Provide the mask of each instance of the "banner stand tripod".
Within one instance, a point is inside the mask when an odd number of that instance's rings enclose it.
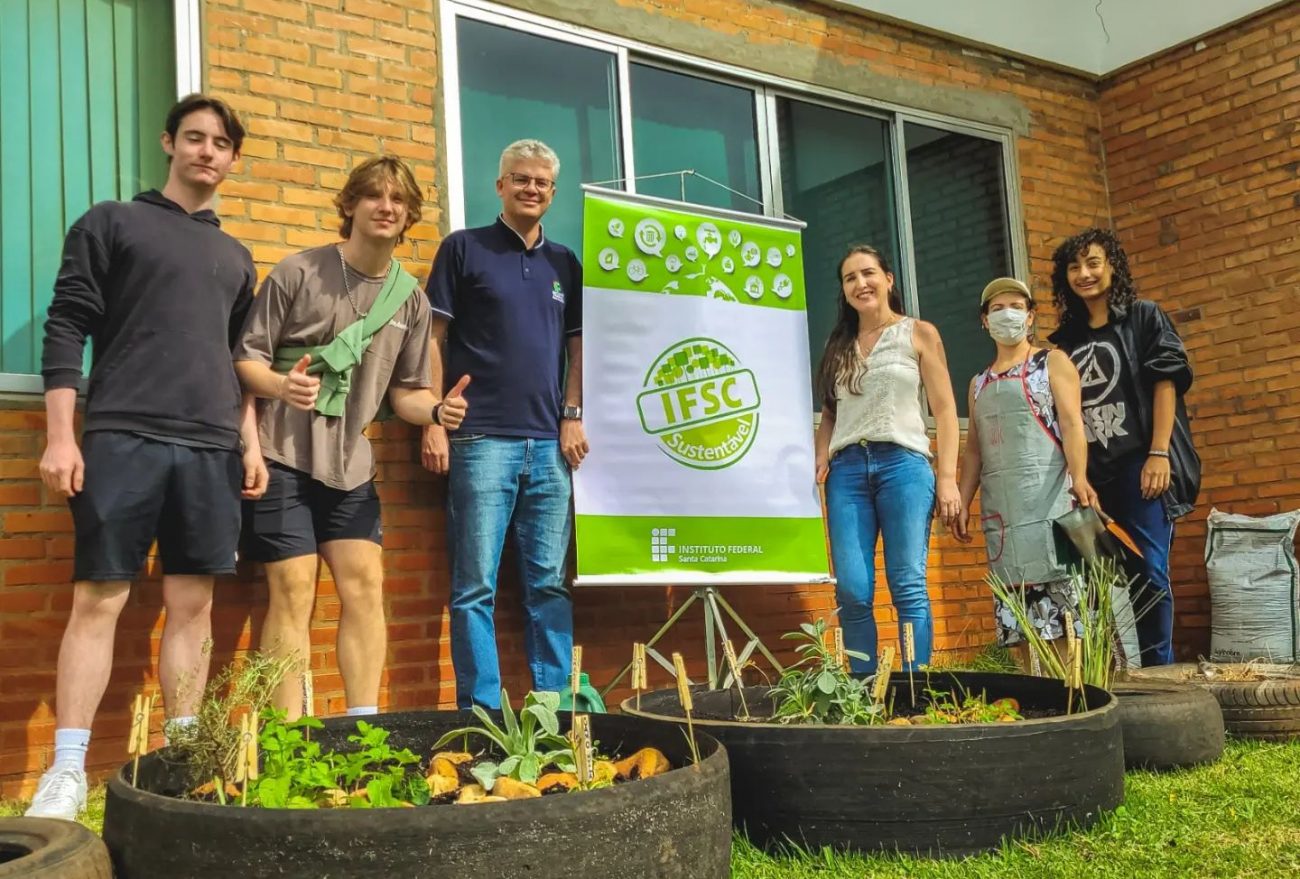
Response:
[[[749,639],[737,656],[737,666],[741,669],[757,649],[779,674],[784,668],[751,628],[713,586],[695,587],[691,595],[677,609],[646,644],[646,654],[675,677],[674,665],[653,647],[660,641],[697,601],[702,603],[704,613],[707,680],[710,691],[719,689],[719,678],[721,673],[721,688],[729,688],[732,683],[732,677],[724,662],[719,664],[717,646],[728,638],[724,621],[724,612]],[[602,697],[611,692],[632,667],[629,661],[601,692]]]

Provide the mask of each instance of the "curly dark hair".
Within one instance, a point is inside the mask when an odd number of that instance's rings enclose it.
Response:
[[[1107,302],[1111,319],[1122,319],[1138,295],[1130,270],[1126,254],[1113,232],[1098,228],[1090,228],[1069,238],[1056,249],[1053,256],[1052,282],[1054,302],[1058,315],[1060,330],[1068,334],[1087,327],[1089,318],[1086,305],[1070,286],[1068,278],[1068,266],[1077,258],[1084,256],[1093,243],[1101,247],[1113,271]]]
[[[853,393],[859,393],[861,377],[858,373],[855,344],[859,328],[858,314],[848,302],[840,289],[838,293],[837,320],[829,336],[817,374],[816,392],[822,399],[824,407],[834,413],[836,387],[838,383],[845,383]],[[881,251],[867,244],[857,244],[850,247],[837,263],[836,276],[837,282],[841,282],[843,266],[846,260],[857,253],[875,258],[881,270],[887,274],[893,274],[889,261]],[[905,313],[901,296],[896,286],[891,286],[888,296],[888,303],[893,312],[900,315]]]

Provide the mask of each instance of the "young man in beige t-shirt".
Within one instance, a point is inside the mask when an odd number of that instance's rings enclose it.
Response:
[[[260,646],[278,655],[295,654],[305,662],[310,652],[310,620],[316,593],[319,555],[330,568],[341,603],[337,650],[349,715],[375,714],[386,647],[386,627],[383,608],[380,505],[373,481],[375,465],[365,430],[387,399],[396,415],[412,424],[458,428],[468,406],[457,385],[444,398],[430,387],[430,311],[424,298],[391,257],[395,248],[421,216],[422,196],[409,168],[400,159],[379,156],[356,167],[336,199],[343,242],[307,250],[284,259],[269,273],[249,314],[234,360],[243,387],[258,396],[259,438],[271,474],[265,497],[245,506],[244,531],[245,556],[265,563],[270,599]],[[409,291],[390,319],[375,331],[358,362],[344,375],[335,369],[338,345],[327,355],[298,352],[326,345],[377,307],[386,283],[403,283]],[[276,693],[276,706],[296,719],[304,703],[301,674],[289,675]]]

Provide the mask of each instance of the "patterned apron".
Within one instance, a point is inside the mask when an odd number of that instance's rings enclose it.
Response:
[[[1034,412],[1028,390],[1029,359],[1009,374],[990,377],[976,393],[973,415],[977,428],[981,460],[981,519],[991,571],[1008,585],[1041,584],[1067,579],[1071,571],[1056,557],[1052,520],[1072,509],[1073,499],[1068,490],[1067,460],[1058,439]]]

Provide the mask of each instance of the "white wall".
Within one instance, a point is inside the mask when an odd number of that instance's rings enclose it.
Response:
[[[837,5],[878,13],[944,33],[1093,74],[1099,76],[1277,4],[1275,0],[1100,0],[974,0],[831,0]]]

